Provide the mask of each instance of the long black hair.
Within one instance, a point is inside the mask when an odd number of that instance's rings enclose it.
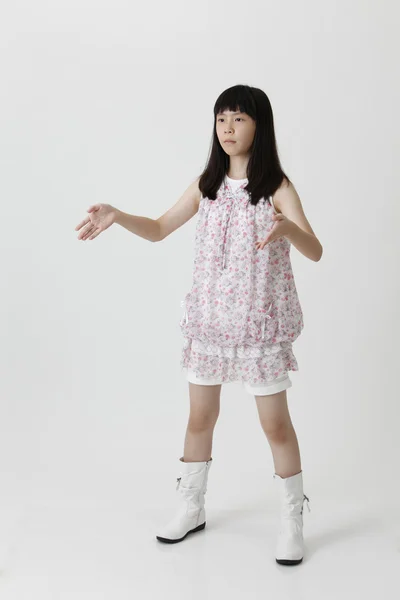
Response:
[[[247,176],[248,182],[245,188],[249,194],[251,204],[256,205],[261,198],[267,199],[279,188],[285,178],[289,185],[290,179],[283,171],[279,159],[276,141],[272,108],[268,97],[261,89],[245,85],[236,85],[227,89],[218,97],[214,106],[214,125],[211,150],[209,156],[208,162],[199,180],[199,188],[203,196],[211,200],[215,200],[217,192],[220,187],[229,168],[229,157],[225,152],[218,139],[216,131],[216,121],[217,115],[225,110],[245,112],[256,122],[255,136],[250,151],[250,156],[247,167]]]

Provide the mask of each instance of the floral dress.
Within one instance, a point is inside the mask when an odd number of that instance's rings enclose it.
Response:
[[[298,371],[298,365],[291,346],[303,330],[303,314],[299,301],[290,260],[290,243],[285,236],[268,243],[262,250],[257,250],[255,243],[264,239],[273,226],[272,215],[276,212],[272,198],[262,198],[255,207],[249,201],[249,194],[245,189],[247,178],[236,190],[226,175],[214,201],[201,196],[197,217],[192,288],[181,303],[184,310],[180,325],[184,341],[181,358],[181,368],[195,372],[197,377],[217,379],[221,382],[245,381],[252,385],[267,383],[292,371]]]

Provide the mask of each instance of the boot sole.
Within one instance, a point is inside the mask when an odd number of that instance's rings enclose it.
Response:
[[[155,537],[161,542],[168,543],[175,543],[179,542],[183,540],[187,537],[188,534],[196,532],[204,529],[206,524],[206,522],[204,522],[204,523],[193,529],[189,531],[182,537],[178,539],[170,539],[158,536]]]
[[[283,559],[276,559],[276,562],[282,565],[286,565],[290,566],[299,564],[301,563],[303,559],[302,558],[297,560]]]

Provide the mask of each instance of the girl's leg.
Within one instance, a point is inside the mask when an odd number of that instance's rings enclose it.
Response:
[[[303,491],[303,476],[297,437],[291,421],[287,404],[286,389],[273,394],[255,396],[261,425],[268,439],[273,455],[275,470],[274,479],[279,490],[281,499],[281,522],[275,552],[276,561],[280,564],[287,565],[296,565],[302,562],[304,553],[303,524],[303,504],[306,497]]]
[[[272,451],[275,469],[275,473],[281,477],[286,478],[299,473],[302,469],[298,441],[290,416],[287,403],[287,396],[286,389],[278,393],[261,396],[255,396],[260,422],[264,432],[266,435]]]
[[[162,542],[169,543],[176,543],[184,540],[188,534],[203,530],[206,524],[205,495],[207,490],[208,474],[213,461],[211,456],[213,432],[217,419],[219,415],[221,384],[209,385],[189,382],[190,412],[184,446],[184,455],[179,460],[179,471],[178,484],[176,488],[179,501],[177,512],[169,522],[158,531],[157,539]]]
[[[212,443],[214,428],[218,418],[220,409],[220,404],[221,384],[215,385],[200,385],[189,382],[190,412],[185,438],[184,447],[184,462],[208,461],[211,457],[212,451]]]

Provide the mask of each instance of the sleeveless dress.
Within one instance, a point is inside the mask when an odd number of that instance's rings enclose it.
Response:
[[[214,201],[201,196],[197,216],[192,287],[181,303],[184,312],[180,324],[184,341],[181,358],[181,369],[189,369],[201,378],[217,378],[221,383],[243,381],[253,385],[268,383],[290,371],[298,371],[298,365],[291,346],[303,329],[303,316],[292,271],[290,256],[291,243],[284,236],[268,243],[262,250],[256,250],[255,243],[264,239],[273,226],[272,215],[276,212],[271,195],[267,201],[264,197],[254,206],[250,204],[248,192],[244,189],[249,179],[233,180],[225,176]]]

